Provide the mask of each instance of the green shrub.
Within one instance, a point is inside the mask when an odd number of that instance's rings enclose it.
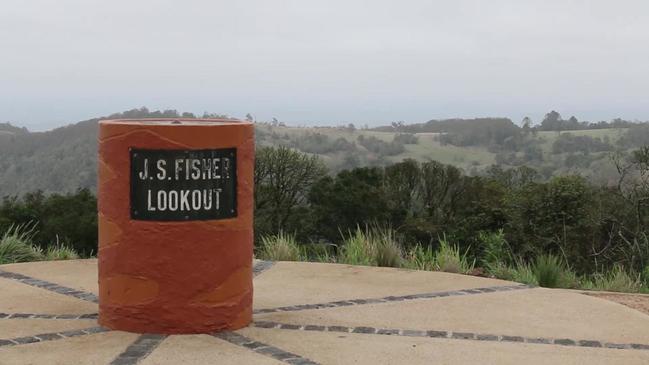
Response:
[[[294,235],[288,234],[281,231],[275,235],[269,235],[261,237],[261,246],[258,252],[259,258],[263,260],[282,261],[299,261],[305,258],[303,250],[297,243]]]
[[[42,251],[32,245],[31,240],[36,231],[36,224],[27,223],[29,224],[16,225],[12,225],[2,236],[0,240],[0,264],[1,264],[36,261],[43,259]]]
[[[458,246],[449,243],[445,236],[439,239],[439,248],[435,255],[435,269],[441,271],[455,273],[467,273],[474,269],[475,261],[471,262],[470,263],[466,252],[462,255]]]
[[[407,253],[404,262],[404,266],[411,269],[420,270],[426,270],[431,271],[435,269],[435,252],[429,245],[425,248],[420,244],[418,243]]]
[[[600,274],[595,274],[593,281],[583,286],[588,289],[619,292],[637,292],[641,291],[643,284],[640,274],[636,276],[628,273],[621,265],[615,265],[610,271]]]

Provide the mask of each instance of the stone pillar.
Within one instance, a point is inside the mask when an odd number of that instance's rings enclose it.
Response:
[[[241,328],[249,324],[252,317],[253,184],[254,154],[254,128],[252,123],[234,120],[194,119],[160,119],[156,120],[106,120],[99,123],[98,191],[99,259],[99,323],[107,328],[142,333],[207,333]]]

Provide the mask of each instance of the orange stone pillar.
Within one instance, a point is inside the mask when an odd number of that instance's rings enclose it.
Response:
[[[251,123],[234,120],[162,119],[158,120],[108,120],[99,122],[98,198],[99,252],[99,323],[107,328],[143,333],[204,333],[241,328],[249,324],[252,317],[253,191],[254,147],[254,128]]]

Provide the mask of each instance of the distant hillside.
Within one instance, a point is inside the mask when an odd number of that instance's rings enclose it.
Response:
[[[25,134],[29,131],[25,128],[21,128],[14,126],[10,123],[0,123],[0,142],[9,140],[15,136],[21,134]]]
[[[0,135],[0,196],[19,194],[40,190],[47,192],[67,192],[82,188],[96,189],[96,161],[98,121],[102,119],[125,118],[156,118],[195,117],[189,113],[179,113],[174,110],[156,111],[140,108],[80,122],[45,132],[30,132],[23,128],[15,127],[7,123],[0,124],[0,131],[5,131],[5,136]],[[221,115],[205,115],[205,117],[221,117]]]
[[[562,119],[552,121],[562,129],[567,125],[578,129],[567,131],[548,131],[538,127],[518,127],[507,118],[480,118],[447,120],[408,125],[400,123],[372,129],[358,129],[353,126],[300,128],[284,126],[278,123],[256,123],[256,139],[258,146],[286,146],[318,156],[334,171],[361,166],[381,166],[411,158],[421,161],[434,160],[460,167],[470,174],[479,174],[495,164],[504,168],[524,165],[534,168],[544,177],[568,173],[578,173],[602,182],[612,181],[617,173],[609,158],[614,151],[627,151],[649,143],[649,125],[616,121],[615,126],[604,123],[593,125],[581,123],[562,124]],[[37,190],[48,192],[67,192],[82,188],[95,189],[96,183],[97,121],[107,118],[139,118],[194,117],[191,113],[179,113],[174,110],[152,111],[142,108],[80,122],[45,132],[32,132],[6,123],[0,124],[0,196],[20,194]],[[207,114],[203,117],[223,117]]]

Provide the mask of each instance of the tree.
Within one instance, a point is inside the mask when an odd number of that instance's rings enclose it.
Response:
[[[528,135],[530,133],[532,126],[532,121],[528,116],[524,117],[521,123],[522,125],[523,133],[524,135]]]
[[[334,242],[341,240],[341,232],[346,233],[359,225],[378,223],[387,223],[391,216],[383,182],[383,169],[376,167],[366,167],[340,172],[336,177],[324,177],[314,185],[309,194],[309,200],[312,206],[314,217],[314,223],[321,235]]]
[[[553,110],[552,111],[546,114],[541,124],[541,129],[546,131],[555,130],[560,132],[561,128],[561,123],[562,119],[560,114]]]
[[[303,207],[306,201],[308,192],[312,184],[326,175],[327,171],[325,166],[316,156],[312,156],[284,147],[265,147],[257,150],[254,179],[255,189],[255,230],[257,234],[276,233],[282,229],[291,231],[303,217],[295,214],[296,209]]]

